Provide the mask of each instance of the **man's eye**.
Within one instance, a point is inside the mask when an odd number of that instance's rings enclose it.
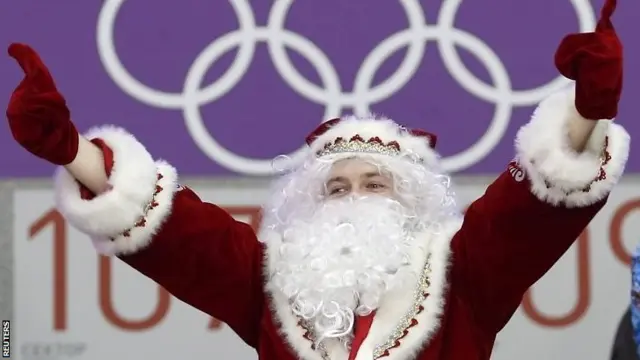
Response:
[[[384,184],[376,183],[369,183],[367,186],[368,188],[373,189],[381,189],[385,188],[385,186]]]
[[[332,195],[339,194],[345,191],[345,189],[343,188],[334,188],[329,190],[329,194]]]

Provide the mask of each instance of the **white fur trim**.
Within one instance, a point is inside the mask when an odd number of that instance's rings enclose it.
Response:
[[[427,165],[437,165],[439,160],[439,155],[430,147],[427,139],[413,135],[392,120],[387,118],[377,118],[373,116],[365,117],[348,116],[341,119],[341,121],[331,127],[323,134],[316,139],[310,146],[311,150],[314,155],[324,148],[325,144],[331,143],[338,137],[348,140],[354,136],[359,135],[366,141],[374,137],[378,137],[384,144],[394,141],[398,142],[402,155],[418,157],[422,158]]]
[[[116,237],[111,238],[102,236],[91,236],[94,246],[99,253],[103,255],[112,255],[129,254],[143,248],[149,244],[164,222],[170,215],[172,208],[174,195],[180,189],[177,183],[177,172],[175,168],[163,161],[156,162],[158,174],[162,174],[162,178],[155,183],[163,189],[152,199],[157,203],[156,207],[148,209],[144,216],[145,222],[144,226],[129,226],[128,232],[128,236],[121,234]]]
[[[574,89],[567,90],[552,95],[540,103],[533,115],[531,121],[520,129],[516,137],[516,160],[523,168],[531,183],[532,192],[541,200],[555,205],[562,203],[570,207],[586,206],[603,199],[612,189],[622,175],[628,157],[630,137],[623,127],[607,120],[599,120],[583,152],[579,153],[570,148],[568,136],[568,125],[570,121],[589,121],[580,116],[574,105]],[[608,143],[607,150],[611,158],[607,165],[602,166],[603,154],[606,140]],[[600,172],[601,166],[606,171],[606,179],[594,182]],[[589,186],[590,191],[581,191]]]
[[[72,226],[96,239],[115,238],[132,227],[146,214],[147,206],[153,201],[159,171],[164,177],[161,182],[167,185],[164,191],[156,196],[156,201],[169,199],[154,209],[154,215],[162,213],[161,208],[171,205],[173,194],[176,190],[176,170],[164,162],[155,162],[144,146],[125,130],[114,126],[106,126],[93,129],[83,136],[89,139],[101,138],[113,152],[114,163],[109,182],[110,190],[90,200],[83,200],[80,195],[80,184],[61,166],[55,174],[55,188],[57,208]],[[127,240],[127,244],[116,245],[117,241],[108,246],[101,245],[97,248],[101,253],[110,254],[122,251],[131,251],[148,242],[150,235],[135,229]],[[160,222],[162,219],[147,220],[147,231],[155,226],[152,222]]]
[[[422,303],[424,310],[416,316],[418,324],[410,328],[406,336],[400,340],[400,346],[390,349],[389,354],[385,359],[400,360],[411,358],[421,351],[439,328],[443,313],[446,290],[448,284],[446,279],[448,267],[450,263],[450,241],[461,226],[461,220],[455,220],[443,228],[442,233],[437,236],[423,235],[423,240],[412,253],[415,274],[422,274],[426,259],[429,254],[431,267],[429,295]],[[358,352],[356,360],[372,360],[375,347],[384,343],[413,305],[415,286],[409,286],[397,292],[388,295],[381,301],[368,334]],[[298,325],[298,318],[293,314],[287,298],[268,282],[265,288],[271,297],[271,306],[281,333],[301,359],[310,360],[322,360],[321,354],[311,348],[311,342],[304,337],[305,330]],[[275,233],[263,232],[261,240],[269,245],[266,253],[265,272],[270,275],[280,237]],[[349,353],[338,341],[331,339],[325,345],[331,359],[347,360]]]

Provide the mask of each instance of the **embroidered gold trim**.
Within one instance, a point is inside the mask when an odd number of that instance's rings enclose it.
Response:
[[[325,148],[316,153],[320,157],[327,155],[339,153],[353,153],[351,152],[360,153],[371,153],[387,155],[397,155],[401,153],[399,147],[394,141],[394,145],[385,144],[379,141],[369,141],[367,142],[359,138],[346,141],[343,140],[328,144]]]
[[[325,347],[324,343],[317,344],[317,338],[314,331],[311,331],[314,327],[311,321],[307,320],[301,320],[300,325],[305,331],[304,337],[312,343],[312,349],[318,351],[321,356],[324,360],[331,360]]]
[[[414,292],[414,301],[412,306],[409,311],[405,314],[401,320],[396,326],[385,342],[375,347],[373,354],[373,358],[376,359],[389,355],[389,353],[392,349],[401,345],[400,342],[402,338],[406,336],[410,329],[417,324],[415,319],[424,309],[422,304],[429,295],[428,290],[430,287],[431,264],[430,260],[431,256],[429,255],[428,257],[417,287]]]
[[[416,288],[413,293],[414,301],[411,307],[396,326],[385,342],[375,347],[373,353],[373,359],[377,359],[384,356],[388,356],[391,349],[400,346],[401,339],[406,336],[409,330],[412,326],[416,325],[415,320],[416,316],[424,310],[422,304],[429,295],[428,290],[430,288],[431,262],[430,263],[431,256],[429,255]],[[321,356],[324,360],[331,360],[325,347],[324,343],[316,344],[317,338],[313,330],[313,325],[309,320],[304,320],[299,323],[306,333],[304,337],[312,343],[312,349],[318,351]]]

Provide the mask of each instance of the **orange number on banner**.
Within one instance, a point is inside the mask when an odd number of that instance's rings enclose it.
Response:
[[[622,229],[627,216],[634,210],[640,210],[640,199],[635,199],[626,202],[617,208],[613,215],[609,229],[609,239],[611,248],[614,255],[625,265],[630,265],[632,255],[627,252],[623,243]]]
[[[224,325],[221,321],[213,317],[211,317],[208,325],[208,329],[211,330],[217,330],[221,329]]]
[[[103,314],[107,320],[113,325],[121,329],[131,331],[138,331],[147,330],[154,327],[165,317],[169,310],[170,300],[170,294],[163,288],[158,285],[158,300],[154,312],[147,318],[140,320],[129,320],[124,318],[117,313],[113,305],[111,267],[111,259],[103,256],[99,256],[99,303]]]
[[[590,269],[589,248],[589,232],[586,228],[578,239],[576,248],[577,252],[577,282],[578,286],[577,297],[575,304],[572,310],[566,314],[554,316],[545,314],[535,307],[532,297],[532,290],[530,289],[525,295],[521,304],[524,314],[539,325],[549,327],[563,327],[568,326],[576,322],[585,315],[590,305],[591,299],[590,278],[589,273]]]
[[[60,213],[55,210],[50,210],[33,223],[29,229],[29,238],[32,239],[38,235],[41,231],[49,226],[53,227],[53,311],[53,327],[55,331],[62,331],[67,329],[67,275],[67,253],[66,249],[67,245],[67,233],[66,222]]]

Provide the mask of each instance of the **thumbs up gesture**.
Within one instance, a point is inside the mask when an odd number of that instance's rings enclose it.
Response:
[[[618,107],[623,81],[623,48],[610,19],[616,7],[616,0],[607,0],[603,8],[595,31],[588,33],[570,34],[563,39],[555,55],[555,65],[562,75],[576,82],[575,104],[578,111],[584,118],[593,120],[612,119],[617,115]]]
[[[24,77],[12,94],[6,113],[10,129],[15,140],[27,150],[38,157],[57,165],[65,165],[70,163],[74,160],[78,150],[79,134],[70,119],[70,113],[64,98],[58,91],[51,75],[37,53],[27,45],[21,44],[12,44],[8,50],[9,55],[15,59],[24,72]]]

